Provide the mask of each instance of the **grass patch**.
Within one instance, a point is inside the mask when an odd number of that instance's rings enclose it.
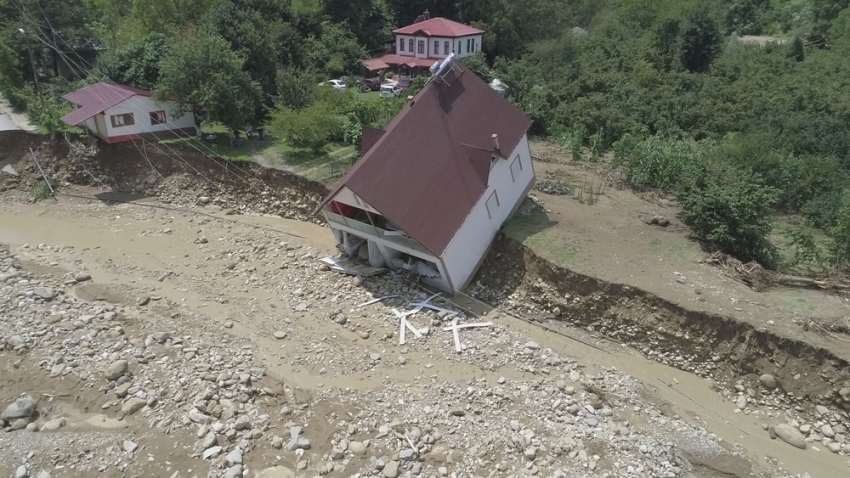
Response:
[[[48,185],[45,181],[39,181],[33,185],[31,189],[31,193],[33,197],[33,201],[36,202],[47,199],[53,197],[53,193]]]
[[[292,150],[285,154],[285,162],[298,174],[314,181],[323,182],[342,176],[351,168],[357,156],[356,147],[349,145],[331,143],[319,152],[308,150]]]
[[[293,149],[281,141],[268,137],[261,141],[255,133],[253,139],[247,139],[242,131],[242,143],[238,146],[230,146],[228,136],[228,128],[218,123],[203,126],[202,138],[215,133],[218,137],[217,143],[211,144],[197,137],[168,139],[159,142],[166,144],[177,145],[195,150],[214,157],[234,162],[251,162],[256,161],[256,156],[272,157],[289,152]]]
[[[559,235],[553,226],[554,224],[543,212],[526,216],[516,216],[505,225],[505,234],[509,237],[528,247],[541,258],[559,265],[565,266],[574,264],[580,250],[579,246],[562,235]]]

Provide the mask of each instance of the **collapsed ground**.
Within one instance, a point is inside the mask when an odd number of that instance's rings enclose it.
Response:
[[[633,288],[613,285],[555,267],[509,240],[498,243],[471,293],[501,307],[501,312],[462,296],[443,307],[474,310],[493,322],[493,328],[463,330],[464,353],[456,357],[440,318],[424,315],[413,321],[434,331],[423,340],[398,347],[398,329],[387,307],[405,308],[407,298],[351,310],[372,297],[396,292],[419,298],[425,293],[383,277],[357,285],[356,280],[317,270],[316,258],[332,249],[326,230],[305,224],[250,216],[260,212],[308,221],[323,187],[281,172],[219,164],[181,152],[179,161],[157,151],[138,152],[131,144],[89,157],[96,149],[68,151],[61,143],[33,144],[47,171],[63,190],[95,200],[59,196],[59,203],[24,204],[38,172],[25,156],[32,138],[22,135],[3,163],[13,163],[22,176],[6,179],[2,242],[13,244],[19,266],[37,275],[6,278],[15,295],[28,302],[26,320],[12,320],[6,328],[24,341],[3,352],[4,376],[15,377],[1,387],[5,402],[42,388],[20,389],[41,368],[45,388],[74,390],[39,399],[38,410],[57,408],[67,422],[62,429],[104,437],[97,420],[133,434],[92,442],[93,458],[33,456],[29,470],[35,472],[65,462],[76,463],[72,476],[98,470],[79,463],[131,459],[134,467],[172,466],[167,471],[233,473],[241,466],[253,471],[278,464],[307,474],[363,471],[387,474],[420,471],[427,477],[464,470],[474,476],[538,471],[542,475],[586,476],[588,469],[617,476],[630,474],[625,463],[640,463],[634,474],[692,473],[709,477],[730,462],[731,475],[746,476],[750,466],[765,476],[780,476],[775,466],[814,476],[842,476],[848,466],[843,445],[849,398],[846,363],[827,352],[718,316],[689,311]],[[63,341],[67,353],[57,354],[58,337],[95,331],[95,337],[122,343],[111,356],[86,355],[96,347]],[[808,451],[774,441],[765,429],[789,421],[807,433]],[[123,353],[140,361],[115,381],[105,380],[104,371]],[[286,450],[294,424],[303,428],[313,447],[302,455]],[[109,395],[126,382],[145,405],[118,421],[129,398]],[[153,194],[150,205],[189,207],[191,212],[109,203],[109,199],[134,200]],[[628,343],[645,356],[691,373],[681,373],[642,359],[616,343]],[[691,433],[670,450],[660,436],[676,431]],[[36,295],[33,288],[42,285],[65,292],[47,300]],[[11,474],[27,451],[16,447],[7,462]],[[146,462],[123,445],[126,439],[154,457]],[[204,461],[210,433],[222,450]],[[227,463],[236,446],[245,454],[245,464]],[[70,279],[83,269],[95,280],[78,284]],[[770,372],[780,385],[769,389],[758,379]],[[720,445],[693,426],[705,427],[725,441]],[[182,369],[194,360],[197,374],[169,375]],[[478,432],[480,425],[505,427],[489,436]],[[433,440],[410,444],[403,431]],[[164,430],[173,443],[145,434]],[[643,382],[636,383],[607,367],[616,367]],[[19,247],[25,242],[46,242],[46,247]],[[436,436],[458,438],[438,447]],[[207,379],[222,389],[200,390]],[[582,336],[590,347],[562,336]],[[532,326],[508,314],[538,321]],[[177,400],[176,382],[183,388],[183,400]],[[508,263],[511,274],[494,274]],[[74,189],[72,183],[103,187]],[[26,431],[3,435],[13,441]],[[625,421],[637,431],[621,432]],[[551,432],[565,441],[547,441]],[[127,338],[112,335],[117,326]],[[35,439],[32,450],[45,447]]]

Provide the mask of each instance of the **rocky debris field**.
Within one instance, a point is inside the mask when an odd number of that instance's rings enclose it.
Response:
[[[260,229],[249,236],[216,218],[175,217],[174,213],[126,205],[104,211],[104,205],[81,206],[93,228],[115,229],[114,216],[146,223],[134,237],[168,237],[183,249],[182,268],[167,275],[145,263],[120,262],[105,254],[67,245],[25,245],[0,252],[0,368],[2,372],[3,431],[0,435],[0,472],[18,476],[370,476],[382,477],[569,476],[677,477],[701,470],[692,464],[731,458],[744,465],[742,476],[755,470],[745,450],[733,448],[704,429],[684,421],[636,381],[614,369],[567,357],[509,328],[496,310],[483,317],[470,317],[439,296],[428,303],[458,313],[425,309],[407,318],[420,337],[408,329],[404,345],[400,344],[400,324],[394,314],[428,298],[430,294],[389,274],[364,280],[328,271],[316,261],[321,255],[308,242]],[[457,353],[449,326],[456,318],[459,324],[487,321],[492,325],[460,330],[461,353]],[[170,283],[164,295],[136,282],[140,279]],[[216,305],[213,309],[194,306],[193,296]],[[762,476],[785,476],[777,467]],[[363,306],[367,301],[387,296],[396,296]],[[108,273],[110,285],[98,283]]]

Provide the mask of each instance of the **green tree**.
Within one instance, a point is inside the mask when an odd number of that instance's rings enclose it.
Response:
[[[707,179],[704,186],[687,194],[682,201],[684,210],[683,217],[686,223],[690,225],[695,235],[744,261],[755,260],[768,267],[776,267],[776,247],[767,239],[772,227],[771,218],[773,205],[777,199],[778,193],[775,189],[761,184],[754,179],[732,170]]]
[[[0,93],[16,108],[20,109],[24,108],[32,92],[27,88],[21,71],[19,62],[16,53],[0,38]]]
[[[805,51],[803,42],[799,37],[795,37],[791,44],[788,54],[789,58],[797,62],[801,62],[805,60]]]
[[[316,91],[317,87],[313,76],[302,70],[291,68],[278,70],[277,77],[277,92],[276,103],[279,107],[297,110],[303,109],[314,102],[317,96]]]
[[[141,41],[119,49],[107,52],[98,58],[96,65],[96,72],[102,74],[112,82],[134,86],[142,89],[153,90],[159,79],[160,69],[160,63],[169,51],[170,45],[169,39],[164,34],[154,33],[145,38]]]
[[[307,148],[316,153],[321,152],[330,141],[342,139],[346,122],[345,117],[338,114],[331,105],[323,102],[317,102],[301,110],[295,110],[287,108],[281,108],[272,115],[270,129],[273,134],[281,138],[289,145],[298,148]]]
[[[715,22],[706,12],[699,10],[690,15],[682,34],[681,59],[682,65],[690,72],[701,72],[707,70],[716,56],[720,53],[720,34]]]
[[[357,41],[346,25],[326,22],[322,24],[321,36],[308,38],[306,47],[308,61],[315,69],[326,72],[333,76],[356,72],[362,69],[361,61],[368,58],[366,51]]]
[[[173,98],[192,109],[198,122],[218,121],[230,127],[240,127],[248,121],[252,121],[260,103],[261,91],[259,85],[251,79],[248,73],[243,70],[244,59],[229,49],[228,43],[220,37],[208,34],[202,34],[195,37],[186,39],[174,46],[161,62],[160,69],[160,81],[155,91],[155,98],[160,99]]]

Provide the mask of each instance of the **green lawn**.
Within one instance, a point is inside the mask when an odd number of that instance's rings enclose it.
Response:
[[[243,130],[242,135],[243,142],[238,146],[229,146],[228,129],[220,124],[210,124],[202,126],[203,138],[212,133],[218,135],[217,143],[211,144],[204,140],[200,140],[196,137],[171,139],[160,141],[166,144],[178,144],[218,158],[236,162],[255,161],[257,155],[272,157],[284,155],[293,149],[280,141],[276,141],[272,138],[260,141],[255,133],[254,139],[245,139]]]

